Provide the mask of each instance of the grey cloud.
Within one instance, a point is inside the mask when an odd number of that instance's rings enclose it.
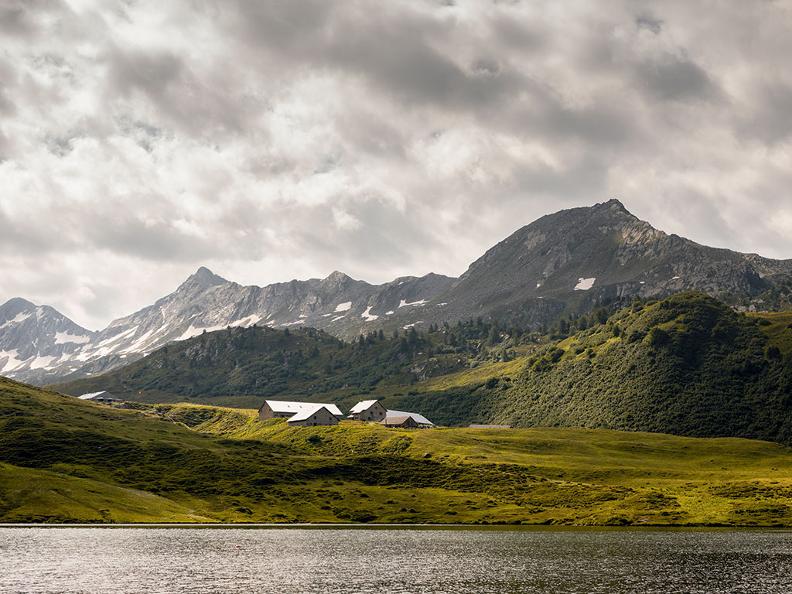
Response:
[[[86,0],[78,13],[60,1],[7,1],[0,9],[3,55],[0,59],[0,180],[0,252],[7,276],[27,280],[0,288],[0,300],[25,292],[88,316],[94,327],[173,287],[173,272],[217,264],[254,276],[259,284],[338,269],[375,282],[415,272],[459,273],[491,244],[541,214],[618,195],[630,208],[664,228],[696,240],[788,257],[792,220],[788,168],[792,87],[785,61],[792,50],[792,16],[773,3],[609,2],[581,2],[409,3],[327,2],[320,0],[177,0],[156,3]],[[130,285],[131,270],[153,280],[144,293]],[[69,276],[38,265],[43,260],[57,263]],[[767,221],[753,213],[771,211],[777,215]]]
[[[664,24],[662,20],[647,14],[643,14],[636,17],[635,21],[637,26],[640,28],[646,29],[657,35],[661,32]]]
[[[0,33],[11,35],[28,35],[37,30],[36,22],[31,13],[32,11],[46,4],[52,4],[45,2],[27,2],[24,0],[10,0],[0,7]]]
[[[738,132],[743,138],[756,139],[769,144],[774,144],[788,141],[792,135],[792,85],[775,81],[768,84],[759,84],[753,89],[754,103],[743,113],[738,116]]]
[[[696,63],[684,57],[666,54],[658,58],[642,62],[636,66],[636,77],[639,83],[654,97],[661,100],[676,100],[680,101],[715,98],[718,94],[717,86],[708,73]]]

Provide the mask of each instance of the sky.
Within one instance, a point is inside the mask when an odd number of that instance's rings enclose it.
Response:
[[[659,228],[707,244],[779,258],[792,257],[792,1],[664,0],[401,1],[395,2],[304,0],[1,0],[0,5],[0,302],[17,296],[52,305],[81,325],[96,330],[168,293],[202,264],[232,281],[260,285],[297,278],[324,277],[335,269],[372,283],[431,272],[458,275],[489,247],[545,213],[619,198],[631,212]]]

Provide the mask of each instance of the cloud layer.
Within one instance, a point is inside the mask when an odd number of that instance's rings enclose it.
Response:
[[[255,284],[325,275],[335,268],[376,283],[404,274],[461,273],[473,258],[520,226],[550,211],[620,197],[633,212],[663,229],[706,243],[777,257],[792,257],[792,75],[787,61],[792,52],[792,10],[788,2],[584,1],[371,3],[362,1],[278,0],[10,0],[0,5],[0,301],[19,295],[52,305],[91,328],[153,301],[202,263],[236,281]]]

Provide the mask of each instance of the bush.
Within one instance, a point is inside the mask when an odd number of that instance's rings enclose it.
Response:
[[[648,335],[648,339],[649,343],[652,347],[657,348],[665,346],[671,343],[671,337],[669,333],[661,328],[655,327],[650,331]]]

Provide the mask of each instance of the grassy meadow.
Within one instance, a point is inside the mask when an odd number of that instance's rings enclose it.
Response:
[[[281,420],[260,422],[253,410],[179,404],[157,405],[141,404],[133,411],[90,403],[0,379],[0,522],[344,522],[601,525],[683,525],[792,526],[792,450],[778,444],[740,439],[698,439],[656,434],[577,429],[470,429],[398,430],[349,421],[336,427],[290,428]]]

